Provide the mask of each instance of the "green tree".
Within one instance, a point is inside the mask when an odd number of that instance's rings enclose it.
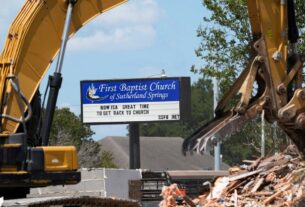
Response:
[[[248,51],[249,49],[249,43],[252,37],[249,28],[249,23],[247,13],[246,0],[204,0],[203,4],[210,12],[210,16],[206,16],[203,18],[204,22],[197,30],[197,35],[201,40],[199,47],[195,50],[196,55],[203,60],[203,64],[200,68],[192,67],[191,71],[202,74],[208,77],[215,77],[221,80],[222,88],[227,88],[235,79],[240,70],[243,69],[246,64],[249,57]]]
[[[101,167],[106,168],[117,168],[117,166],[113,161],[114,159],[112,153],[111,153],[108,151],[102,151],[101,156],[101,161],[102,159],[101,166]]]
[[[203,22],[199,27],[197,31],[197,35],[201,40],[199,47],[195,51],[196,55],[203,60],[203,65],[198,68],[192,66],[191,72],[203,74],[208,77],[215,77],[221,80],[223,88],[228,88],[248,62],[250,49],[250,43],[252,40],[251,28],[248,16],[247,5],[247,0],[203,0],[203,5],[209,12],[205,13],[209,15],[203,17]],[[302,0],[296,0],[296,16],[301,39],[305,39],[305,6]],[[305,54],[305,42],[301,41],[298,45],[299,52]]]
[[[73,145],[79,148],[84,140],[89,140],[94,134],[95,133],[91,130],[89,125],[83,125],[80,120],[80,118],[76,116],[73,112],[71,112],[69,108],[63,108],[59,109],[56,109],[55,111],[53,120],[52,125],[52,129],[50,135],[50,143],[53,145]]]
[[[85,167],[89,168],[94,167],[116,167],[113,162],[113,158],[111,153],[107,151],[101,151],[100,145],[92,139],[92,135],[94,134],[89,125],[83,125],[79,117],[74,114],[69,108],[63,108],[55,110],[50,137],[50,145],[71,145],[76,146],[78,154],[79,163],[81,167]]]
[[[224,162],[230,165],[241,164],[242,160],[249,159],[255,159],[261,156],[261,132],[262,128],[261,123],[261,117],[246,123],[241,131],[231,136],[223,142],[221,150],[223,157]],[[265,144],[267,156],[283,150],[288,146],[289,140],[284,133],[280,128],[273,124],[265,123],[265,136],[266,144]]]
[[[215,77],[219,79],[222,92],[226,91],[234,81],[238,75],[244,68],[248,61],[250,49],[250,42],[252,39],[251,29],[247,9],[247,0],[203,0],[203,6],[210,12],[205,12],[206,16],[203,17],[203,22],[199,27],[197,31],[197,35],[201,40],[200,44],[195,53],[203,62],[202,66],[198,67],[193,66],[191,69],[192,72],[201,74],[205,77]],[[251,156],[259,156],[259,152],[258,148],[259,144],[261,127],[260,123],[260,119],[256,119],[243,127],[242,131],[234,135],[227,141],[223,143],[222,151],[224,155],[224,159],[231,164],[235,164],[239,162],[243,159],[251,158]],[[279,140],[274,140],[272,131],[270,125],[266,129],[267,149],[270,153],[274,152],[274,147],[279,148],[288,143],[283,132],[278,132],[278,137],[282,138]],[[300,30],[300,35],[304,40],[305,30],[305,7],[303,1],[297,0],[296,3],[297,19]],[[305,53],[305,42],[300,42],[298,49],[301,53]]]

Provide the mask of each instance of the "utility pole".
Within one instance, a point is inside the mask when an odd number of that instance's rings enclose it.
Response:
[[[221,155],[220,148],[221,144],[219,140],[217,138],[217,142],[215,146],[214,147],[214,169],[215,171],[219,171],[220,169],[220,165]],[[218,83],[218,79],[217,78],[213,78],[213,91],[214,97],[213,101],[214,105],[214,113],[217,106],[219,97]],[[216,138],[215,136],[214,138]],[[214,115],[215,117],[215,114]]]
[[[265,126],[265,122],[264,115],[265,117],[265,112],[263,109],[261,116],[261,157],[265,157],[265,129],[264,131]]]
[[[275,154],[278,153],[279,148],[278,144],[277,131],[277,122],[276,121],[272,124],[273,136],[274,146],[275,150]]]

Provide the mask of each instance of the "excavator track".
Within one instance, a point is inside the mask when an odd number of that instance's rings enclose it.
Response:
[[[137,201],[112,198],[106,198],[90,196],[76,196],[74,197],[61,197],[39,198],[33,198],[13,200],[4,202],[4,207],[56,207],[110,207],[140,207],[140,205]]]

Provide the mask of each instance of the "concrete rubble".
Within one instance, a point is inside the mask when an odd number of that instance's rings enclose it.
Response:
[[[162,192],[163,199],[159,206],[162,207],[176,207],[180,206],[203,207],[305,207],[305,162],[299,155],[295,147],[291,145],[284,152],[265,158],[259,158],[253,161],[249,160],[244,160],[245,165],[229,168],[230,175],[226,177],[218,177],[208,188],[209,182],[202,185],[207,185],[207,189],[201,195],[196,198],[191,199],[183,192],[174,183],[170,186],[164,186]],[[177,203],[177,200],[183,201]]]

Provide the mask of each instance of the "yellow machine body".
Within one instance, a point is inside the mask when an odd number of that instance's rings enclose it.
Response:
[[[46,147],[36,147],[43,150],[44,158],[44,170],[47,171],[74,171],[79,169],[77,154],[76,148],[73,146],[50,146]]]
[[[53,61],[59,52],[62,45],[62,37],[67,16],[68,6],[73,4],[73,9],[71,23],[68,28],[68,38],[70,38],[80,29],[95,17],[127,1],[128,0],[25,0],[25,4],[11,25],[9,29],[3,49],[0,58],[0,195],[7,193],[5,189],[37,187],[60,184],[74,184],[80,181],[80,176],[76,148],[71,146],[40,146],[36,143],[28,146],[28,136],[25,124],[31,119],[30,114],[30,106],[42,80]],[[41,126],[37,124],[37,131]]]

